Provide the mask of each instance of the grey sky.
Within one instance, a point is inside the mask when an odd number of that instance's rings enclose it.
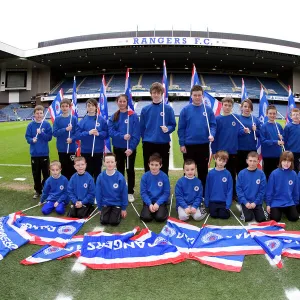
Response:
[[[1,16],[1,22],[0,41],[22,49],[36,48],[39,41],[96,33],[135,30],[138,24],[139,30],[164,29],[171,29],[194,30],[204,30],[208,27],[210,31],[217,31],[256,35],[300,42],[298,11],[300,7],[300,1],[294,0],[279,1],[251,0],[229,0],[225,1],[209,0],[204,1],[198,0],[171,1],[163,0],[138,1],[134,0],[115,0],[111,1],[71,0],[32,1],[10,0],[1,2],[0,6]]]

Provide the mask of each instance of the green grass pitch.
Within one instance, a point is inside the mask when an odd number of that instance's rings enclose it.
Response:
[[[287,299],[285,290],[295,288],[300,289],[299,275],[300,269],[300,260],[283,258],[284,267],[280,270],[270,266],[264,255],[249,256],[245,258],[242,273],[235,273],[220,271],[191,260],[175,265],[168,265],[146,268],[98,271],[87,269],[81,273],[73,272],[72,268],[77,259],[73,258],[30,266],[23,266],[19,262],[37,251],[41,247],[36,245],[26,245],[10,253],[0,263],[0,300],[19,299],[127,299],[205,299],[209,300],[224,299],[261,300],[274,299],[278,300]],[[0,123],[1,154],[0,160],[0,211],[2,216],[32,206],[38,202],[32,199],[33,191],[33,184],[30,166],[29,147],[24,138],[27,122]],[[130,205],[128,211],[128,216],[117,228],[105,227],[106,232],[122,232],[130,230],[135,226],[144,227]],[[179,150],[177,132],[172,135],[173,145],[174,168],[182,168],[182,156]],[[139,180],[143,171],[137,171],[135,206],[139,212],[142,207],[139,191]],[[83,227],[79,234],[83,234],[101,225],[97,216]],[[223,225],[238,225],[237,221],[232,217],[227,221],[208,219],[208,224]],[[171,186],[173,191],[177,179],[182,175],[182,171],[170,171]],[[55,138],[50,143],[50,156],[52,160],[57,158],[55,146]],[[142,149],[139,145],[136,167],[142,169]],[[287,230],[299,230],[300,222],[293,224],[284,219],[287,224]],[[159,232],[164,224],[150,223],[149,228],[155,232]],[[41,215],[39,207],[27,212],[31,215]],[[171,216],[176,217],[175,205],[173,201]],[[203,222],[189,221],[193,225],[201,226]],[[13,181],[18,177],[24,177],[25,181]],[[233,212],[238,216],[238,211],[233,203]],[[29,166],[7,166],[7,164],[27,165]]]

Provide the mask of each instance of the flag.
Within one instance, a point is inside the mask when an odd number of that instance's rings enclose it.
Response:
[[[125,89],[125,93],[128,99],[128,116],[132,115],[134,112],[134,107],[132,98],[131,89],[130,81],[129,68],[127,68],[126,74]]]
[[[54,123],[55,118],[61,115],[60,103],[63,98],[63,89],[61,88],[59,92],[57,94],[55,98],[52,102],[53,103],[49,106],[48,110],[50,114],[52,123]]]
[[[263,123],[267,122],[268,118],[266,115],[266,110],[269,104],[264,91],[263,86],[261,86],[260,96],[259,109],[259,114],[258,118],[261,123]],[[257,144],[256,146],[257,152],[259,156],[258,168],[261,169],[262,169],[263,164],[263,160],[261,148],[260,138],[258,136],[257,140]]]
[[[164,102],[165,100],[165,104],[168,104],[168,85],[167,74],[166,63],[164,59],[163,64],[163,73],[162,84],[164,88],[163,99]]]
[[[64,247],[75,234],[80,230],[86,220],[82,219],[67,218],[47,217],[27,216],[20,213],[16,213],[14,225],[27,231],[27,232],[32,238],[30,242],[31,244],[45,245],[47,244],[59,247]]]
[[[78,121],[78,115],[77,98],[77,92],[76,81],[76,77],[74,76],[73,86],[72,97],[72,104],[71,109],[72,115],[76,117]],[[81,142],[80,140],[76,140],[76,152],[75,152],[77,157],[81,155]]]
[[[222,106],[221,102],[216,99],[208,93],[205,90],[203,93],[203,102],[212,109],[215,115],[216,116],[220,115]],[[193,64],[192,74],[191,83],[191,88],[195,85],[200,85],[200,81],[198,76],[195,64]],[[190,95],[190,103],[192,103],[192,98]]]
[[[241,100],[244,101],[246,99],[248,99],[248,95],[246,87],[244,83],[244,79],[242,77],[242,85],[241,96]]]
[[[108,108],[106,92],[106,87],[105,76],[103,75],[102,81],[100,89],[99,106],[100,104],[100,113],[107,123],[108,121]],[[111,152],[111,148],[110,139],[109,137],[105,139],[104,148],[104,153],[109,153]]]
[[[288,88],[289,92],[287,93],[289,94],[288,97],[288,104],[286,114],[286,124],[290,122],[292,122],[292,120],[290,114],[292,109],[295,108],[296,108],[296,106],[292,91],[290,85]]]
[[[154,266],[169,263],[178,263],[184,260],[184,258],[175,247],[154,233],[148,230],[144,230],[141,234],[134,238],[133,237],[137,231],[138,228],[135,229],[129,232],[121,234],[116,234],[102,233],[92,236],[84,236],[84,239],[81,251],[81,255],[78,261],[83,264],[93,269],[108,269],[131,268],[150,266]]]
[[[9,252],[17,249],[23,245],[27,243],[28,243],[31,238],[31,236],[23,229],[17,227],[13,225],[13,222],[14,214],[10,214],[12,215],[1,217],[0,218],[0,260],[2,260]]]

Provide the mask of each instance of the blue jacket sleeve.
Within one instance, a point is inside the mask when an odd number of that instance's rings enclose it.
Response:
[[[230,209],[232,203],[233,189],[233,182],[231,174],[229,172],[228,176],[227,187],[226,204],[226,209]]]
[[[101,129],[100,127],[101,131],[99,131],[99,136],[97,137],[100,137],[102,139],[106,139],[108,136],[108,128],[107,123],[102,117],[100,123]]]
[[[147,184],[147,180],[145,174],[144,174],[141,179],[140,187],[140,191],[141,197],[144,203],[148,206],[149,206],[153,203],[152,202],[149,196],[148,195],[147,191],[148,189]]]
[[[238,175],[236,183],[236,190],[238,198],[238,202],[241,204],[242,204],[246,205],[248,202],[245,195],[243,188],[243,178],[241,171]]]
[[[184,199],[183,189],[181,181],[177,181],[176,185],[175,186],[175,194],[177,206],[179,206],[183,208],[184,209],[186,209],[188,206]]]
[[[62,135],[66,132],[66,128],[59,128],[59,120],[60,119],[56,118],[53,125],[53,136],[57,138],[58,137]]]
[[[28,144],[34,144],[33,142],[33,138],[34,136],[35,138],[35,134],[33,137],[32,133],[32,127],[31,123],[29,123],[26,130],[25,137]]]
[[[209,117],[209,122],[211,134],[214,138],[215,137],[217,129],[217,125],[215,116],[213,112],[214,111],[211,111]]]
[[[68,196],[72,203],[75,204],[78,199],[78,198],[75,193],[75,185],[74,178],[71,178],[68,184]]]
[[[112,115],[110,119],[108,121],[108,129],[109,135],[111,138],[118,137],[124,138],[124,134],[121,134],[121,132],[116,130],[116,122],[113,121],[114,115]]]
[[[262,177],[261,178],[261,179],[258,192],[256,196],[256,198],[254,202],[256,205],[261,204],[262,204],[265,197],[267,184],[266,177],[264,173]]]
[[[264,127],[266,126],[262,127],[260,132],[261,144],[266,144],[264,145],[270,146],[278,144],[278,140],[280,139],[272,140],[270,136],[270,135],[267,131],[266,127]]]
[[[165,203],[167,203],[168,199],[170,195],[170,184],[169,180],[167,176],[164,177],[163,188],[163,195],[158,199],[156,203],[159,205],[161,205]]]
[[[169,113],[168,124],[167,123],[168,132],[165,134],[170,134],[174,131],[176,127],[176,123],[174,111],[170,106],[168,112]]]
[[[129,141],[129,149],[133,150],[134,151],[137,147],[140,141],[140,126],[138,116],[135,114],[130,117],[134,120],[133,121],[131,126],[133,126],[133,130],[131,135],[131,139]]]
[[[202,201],[203,189],[203,187],[201,182],[200,180],[200,184],[199,189],[192,205],[192,207],[197,208],[195,209],[199,208]]]
[[[145,126],[145,122],[144,109],[142,109],[140,116],[140,134],[142,139],[144,138]]]
[[[79,140],[80,138],[80,131],[78,125],[78,121],[76,117],[73,117],[72,120],[72,128],[71,132],[70,137],[72,140],[73,141]]]
[[[92,204],[94,203],[95,193],[95,186],[93,178],[90,178],[88,185],[88,190],[86,195],[84,199],[82,200],[82,204],[84,205],[88,204]]]
[[[45,141],[49,141],[47,142],[51,141],[52,137],[52,130],[51,126],[48,122],[45,124],[45,128],[44,131],[40,132],[42,133],[38,135]]]
[[[273,192],[275,188],[274,183],[275,185],[274,175],[275,174],[271,173],[268,180],[266,194],[266,202],[267,206],[271,206],[273,194]]]
[[[42,195],[40,199],[41,204],[42,203],[45,202],[45,201],[47,198],[49,194],[51,188],[50,184],[50,180],[47,180],[51,178],[50,177],[46,180],[45,185],[43,189]]]
[[[185,134],[186,126],[185,113],[185,109],[182,109],[182,111],[180,113],[178,127],[178,131],[179,145],[181,146],[185,146]]]
[[[128,205],[128,188],[126,183],[125,178],[122,178],[120,183],[121,183],[122,190],[121,191],[122,206],[121,207],[122,210],[126,210],[126,209]]]
[[[209,172],[206,179],[205,188],[205,206],[207,207],[209,206],[210,198],[210,172]]]
[[[299,195],[298,180],[296,173],[295,174],[295,178],[294,180],[295,184],[294,186],[292,195],[294,203],[296,204],[294,205],[298,205],[299,203]]]
[[[68,202],[68,195],[67,191],[68,185],[68,181],[66,178],[63,183],[64,189],[61,195],[57,201],[58,203],[62,203],[63,201],[67,206]]]
[[[102,189],[101,180],[102,178],[101,173],[100,173],[97,178],[96,183],[96,201],[99,211],[103,210],[102,209]]]

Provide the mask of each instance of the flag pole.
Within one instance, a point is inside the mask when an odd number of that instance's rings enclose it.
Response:
[[[163,126],[165,126],[165,98],[163,93]]]
[[[243,129],[247,129],[246,128],[238,118],[232,113],[231,114],[238,122],[243,128]],[[249,133],[250,135],[250,132]]]
[[[274,122],[277,130],[278,136],[280,136],[280,133],[277,125],[276,121]],[[285,149],[284,145],[281,145],[282,149],[282,151],[285,151]],[[280,137],[280,141],[283,141],[281,137]]]
[[[92,150],[91,157],[93,157],[94,153],[95,141],[95,137],[96,137],[94,134],[93,141]],[[97,126],[98,116],[98,107],[97,109],[96,120],[95,124],[95,128],[94,128],[95,130]]]
[[[45,121],[46,118],[49,110],[47,109],[46,113],[39,127],[40,130],[42,126],[44,121]],[[38,132],[35,137],[36,139],[38,135]]]
[[[256,125],[254,122],[253,116],[251,113],[252,122],[252,126]],[[256,133],[256,131],[254,131],[254,139],[257,140]]]
[[[72,112],[70,115],[70,121],[69,125],[73,124],[72,123]],[[68,142],[67,147],[67,154],[69,154],[69,148],[70,144]],[[69,131],[68,138],[70,138],[71,131]]]
[[[27,211],[34,208],[38,206],[40,206],[40,204],[36,204],[38,205],[35,205],[31,207],[21,210],[23,212]],[[42,204],[44,204],[43,202]]]
[[[131,203],[131,204],[133,208],[140,219],[140,215],[136,209],[132,202]],[[145,228],[150,229],[148,227],[143,220],[140,221],[144,224]]]
[[[127,136],[129,133],[129,120],[128,107],[127,110]],[[129,156],[127,156],[127,164],[126,168],[128,171],[129,167]],[[129,140],[127,140],[127,150],[129,150]]]
[[[170,204],[169,217],[171,216],[171,212],[173,199],[173,193],[171,196]]]

